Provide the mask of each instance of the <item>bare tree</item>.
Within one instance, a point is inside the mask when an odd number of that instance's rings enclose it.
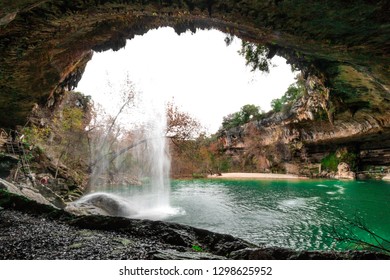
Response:
[[[166,136],[174,140],[186,140],[193,139],[200,135],[203,129],[199,121],[192,117],[189,113],[181,111],[178,106],[176,106],[173,102],[169,102],[166,109],[167,121],[167,129]]]
[[[355,246],[356,248],[368,250],[379,251],[383,253],[390,254],[390,241],[384,237],[378,234],[372,229],[368,226],[363,218],[356,213],[352,219],[350,219],[342,216],[340,217],[341,223],[340,225],[333,225],[327,229],[328,233],[330,237],[339,242],[344,243]],[[368,238],[362,238],[362,235],[364,235]]]
[[[175,145],[179,145],[179,142],[195,138],[197,136],[202,132],[202,126],[198,121],[187,113],[180,110],[173,102],[169,102],[166,109],[167,125],[166,135],[161,137],[169,137]],[[92,167],[102,160],[107,159],[111,162],[120,156],[137,146],[146,143],[149,139],[142,139],[134,142],[127,140],[128,144],[123,147],[123,142],[120,149],[112,149],[114,143],[110,142],[109,149],[94,160],[91,164]],[[117,117],[123,112],[124,105],[128,106],[126,102],[120,109],[115,117],[111,121],[100,149],[101,151],[107,143],[108,136],[112,136],[114,130]]]
[[[118,149],[120,149],[124,135],[128,134],[129,130],[123,123],[123,118],[130,114],[135,105],[135,100],[136,92],[134,86],[128,77],[119,92],[108,92],[108,94],[116,94],[119,98],[118,110],[114,114],[110,113],[99,104],[94,104],[94,116],[88,128],[88,138],[90,154],[89,172],[92,173],[98,170],[109,169],[105,171],[112,174],[114,166],[112,165],[113,159],[107,158],[111,155],[115,155]],[[109,83],[107,88],[112,89],[112,87]],[[109,165],[103,166],[103,165],[109,163]],[[104,164],[102,162],[104,159]]]

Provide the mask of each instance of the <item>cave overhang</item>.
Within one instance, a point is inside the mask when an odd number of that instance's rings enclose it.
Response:
[[[306,65],[314,65],[327,79],[327,83],[336,94],[347,95],[344,99],[359,102],[367,99],[374,100],[372,110],[387,110],[390,83],[389,72],[390,58],[388,47],[390,29],[385,12],[389,5],[384,2],[360,1],[352,3],[340,3],[340,1],[311,1],[307,0],[273,1],[243,1],[193,0],[150,1],[88,0],[65,1],[19,0],[0,3],[0,127],[11,127],[25,123],[27,116],[35,104],[44,104],[63,87],[69,86],[69,82],[80,78],[87,62],[91,59],[93,51],[117,50],[125,46],[127,40],[156,28],[168,26],[173,27],[178,34],[190,30],[194,32],[198,29],[217,29],[226,33],[257,44],[267,44],[281,50],[292,59],[303,59]]]

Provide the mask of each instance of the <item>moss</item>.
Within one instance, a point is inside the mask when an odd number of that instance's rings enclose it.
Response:
[[[332,171],[337,171],[338,164],[341,163],[335,154],[336,153],[331,153],[324,157],[321,161],[322,168],[325,170]]]
[[[27,213],[30,213],[36,215],[41,215],[45,216],[49,218],[65,220],[69,220],[75,217],[74,216],[62,210],[30,200],[26,197],[14,194],[0,189],[0,207],[17,210]]]
[[[124,246],[128,246],[134,243],[132,240],[124,238],[114,238],[114,242],[115,241],[119,243]]]
[[[356,171],[356,170],[358,166],[358,157],[355,153],[349,152],[345,150],[341,150],[341,152],[331,153],[324,157],[321,161],[322,169],[330,171],[334,171],[334,172],[338,171],[338,165],[342,162],[346,162],[349,166],[351,171]]]
[[[72,244],[67,248],[72,249],[79,249],[83,247],[83,243],[75,243],[73,244]]]
[[[196,252],[203,252],[203,250],[201,246],[197,245],[192,245],[192,250]]]
[[[355,153],[347,152],[340,156],[340,162],[344,162],[347,163],[352,171],[356,171],[358,166],[358,157]]]

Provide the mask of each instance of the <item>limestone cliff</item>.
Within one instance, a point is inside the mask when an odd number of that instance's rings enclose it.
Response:
[[[390,27],[388,16],[390,7],[389,1],[370,1],[366,0],[348,1],[329,0],[325,1],[295,0],[268,1],[234,0],[149,0],[77,0],[73,1],[59,0],[20,0],[0,2],[0,127],[11,127],[23,123],[36,102],[41,106],[49,101],[54,93],[76,86],[93,51],[117,50],[126,44],[126,40],[160,26],[173,26],[178,34],[188,29],[194,30],[198,28],[215,28],[248,41],[266,45],[272,54],[282,55],[295,67],[303,71],[309,91],[308,97],[297,104],[291,114],[275,115],[256,124],[262,136],[259,141],[265,145],[282,142],[297,145],[304,143],[305,149],[299,151],[309,157],[315,157],[316,153],[346,145],[359,146],[359,152],[369,155],[362,158],[369,164],[376,160],[370,153],[381,154],[380,149],[388,152],[390,95],[390,55],[389,51]],[[326,111],[328,120],[313,122],[312,115],[322,110]],[[387,155],[383,162],[388,164]]]
[[[336,114],[332,124],[328,119],[318,119],[314,120],[310,118],[311,114],[309,109],[300,113],[303,106],[293,107],[289,112],[272,114],[259,121],[254,121],[237,128],[225,131],[221,135],[226,151],[234,156],[237,161],[250,161],[255,171],[270,171],[274,169],[279,172],[285,172],[309,175],[320,173],[319,165],[326,156],[344,150],[355,155],[354,162],[356,171],[366,171],[379,166],[384,176],[390,164],[390,113],[373,114],[366,110],[362,110],[353,115],[349,111],[341,114]]]

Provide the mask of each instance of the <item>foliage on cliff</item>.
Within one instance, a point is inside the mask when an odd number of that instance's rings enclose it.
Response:
[[[222,144],[216,135],[208,136],[201,134],[197,139],[184,140],[171,146],[171,155],[172,161],[171,172],[173,177],[177,178],[190,177],[194,177],[196,178],[219,173],[232,171],[232,161],[230,156],[225,154],[224,149]]]
[[[223,120],[221,129],[224,130],[228,130],[232,128],[238,127],[242,125],[247,123],[252,120],[259,120],[263,116],[263,112],[261,111],[260,107],[253,104],[248,104],[241,107],[240,111],[233,113],[230,114],[224,117]]]
[[[297,76],[297,82],[295,83],[290,85],[287,90],[280,98],[274,99],[271,102],[272,111],[277,112],[283,111],[286,112],[290,110],[292,105],[301,97],[304,95],[306,90],[304,85],[304,81],[301,76]]]
[[[343,162],[347,163],[352,171],[357,171],[358,163],[358,157],[355,153],[351,152],[350,152],[346,149],[341,149],[333,153],[330,153],[324,157],[321,161],[322,168],[325,170],[330,171],[336,172],[338,169],[338,165],[342,162]]]
[[[243,41],[241,49],[239,53],[245,57],[247,66],[250,66],[252,71],[258,70],[262,72],[269,72],[272,65],[271,59],[275,54],[267,46]]]
[[[44,107],[36,107],[30,116],[28,126],[23,128],[26,143],[33,149],[35,147],[41,151],[41,156],[35,159],[39,162],[34,166],[42,173],[51,172],[55,178],[58,176],[67,177],[71,177],[76,180],[76,184],[84,185],[87,173],[89,152],[88,145],[88,136],[85,127],[89,124],[91,117],[91,107],[90,98],[83,95],[77,92],[64,92],[64,94],[57,97],[57,99],[50,102]],[[45,170],[45,166],[50,168]],[[48,165],[48,159],[51,164]]]

